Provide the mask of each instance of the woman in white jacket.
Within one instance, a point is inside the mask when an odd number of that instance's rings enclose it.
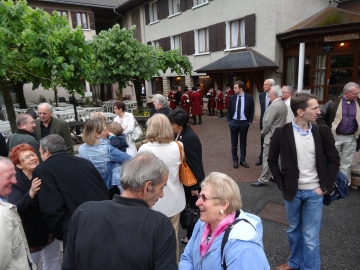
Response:
[[[146,125],[147,127],[146,137],[149,142],[141,146],[138,153],[145,152],[151,152],[165,163],[169,170],[168,181],[164,189],[164,195],[152,208],[152,209],[160,212],[169,217],[174,227],[177,241],[178,244],[178,225],[181,211],[185,208],[185,195],[183,187],[179,179],[180,154],[178,145],[173,139],[173,131],[169,119],[163,114],[156,114],[148,120]],[[179,252],[177,243],[177,259]]]
[[[127,135],[126,136],[126,139],[129,146],[126,151],[129,155],[134,156],[136,155],[137,151],[135,142],[132,137],[132,133],[134,130],[135,123],[135,119],[132,113],[126,112],[126,107],[124,103],[122,102],[115,102],[114,105],[114,112],[117,116],[114,118],[114,122],[119,122],[123,129],[123,134]]]

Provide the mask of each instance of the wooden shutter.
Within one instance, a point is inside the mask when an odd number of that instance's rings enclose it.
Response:
[[[218,23],[216,26],[216,35],[217,39],[216,43],[216,49],[217,51],[221,51],[225,49],[226,47],[226,39],[225,41],[226,35],[226,26],[225,22],[221,22],[223,23]]]
[[[146,4],[144,8],[145,8],[145,21],[147,26],[150,22],[150,18],[149,11],[150,13],[149,8],[149,4]]]
[[[188,36],[187,32],[185,32],[181,34],[182,50],[182,54],[184,55],[188,55],[188,45],[187,40],[188,40],[187,36]]]
[[[168,0],[158,0],[157,5],[158,3],[159,17],[158,19],[160,20],[168,17],[169,13],[168,6]]]
[[[193,5],[193,0],[186,0],[186,8],[188,9],[192,9]]]
[[[186,6],[186,1],[188,0],[180,0],[180,11],[182,12],[186,10],[187,9]]]
[[[245,16],[245,45],[250,46],[248,47],[255,46],[255,14],[253,14]]]
[[[77,26],[77,13],[78,12],[74,11],[69,12],[71,13],[72,27],[75,29]]]
[[[94,13],[92,12],[88,12],[89,19],[90,29],[92,30],[96,30],[95,24],[95,20]]]
[[[152,45],[152,43],[153,42],[149,41],[148,40],[147,45]]]
[[[46,12],[50,14],[51,16],[52,14],[55,9],[48,8],[44,8],[44,12]]]
[[[165,37],[167,38],[163,38],[159,40],[160,46],[163,49],[164,53],[165,51],[169,51],[171,49],[170,44],[170,37]]]
[[[212,52],[213,52],[217,51],[216,47],[217,43],[216,32],[216,27],[217,29],[216,25],[210,25],[208,28],[209,32],[208,30],[209,36],[209,51]]]
[[[195,54],[194,37],[194,31],[189,31],[188,33],[187,31],[187,36],[188,52],[187,50],[188,54],[188,55],[192,55]]]

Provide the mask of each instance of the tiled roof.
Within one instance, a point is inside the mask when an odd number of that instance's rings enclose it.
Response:
[[[248,49],[240,52],[233,52],[222,58],[195,71],[198,72],[203,72],[218,71],[233,70],[246,69],[279,68],[274,62],[257,52],[250,49]]]
[[[114,8],[118,6],[122,1],[123,0],[46,0],[46,2],[62,3],[71,4],[76,4],[93,6]]]

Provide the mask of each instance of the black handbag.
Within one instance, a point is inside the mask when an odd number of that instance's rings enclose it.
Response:
[[[190,205],[186,205],[185,209],[181,212],[180,217],[180,225],[181,225],[183,229],[193,229],[200,216],[200,212],[198,208],[196,207],[190,207]]]

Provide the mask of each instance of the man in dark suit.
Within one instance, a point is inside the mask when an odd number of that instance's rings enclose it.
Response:
[[[270,99],[268,97],[267,93],[270,91],[271,87],[275,85],[275,83],[273,79],[268,79],[264,81],[263,89],[264,91],[263,92],[259,94],[259,99],[261,111],[260,120],[260,132],[263,128],[263,117],[266,110],[271,103]],[[264,138],[265,137],[261,136],[261,152],[259,156],[259,158],[255,165],[257,166],[262,165],[263,151]]]
[[[340,160],[339,154],[335,146],[335,141],[329,128],[321,125],[311,125],[320,113],[318,103],[314,95],[303,93],[296,93],[291,100],[291,108],[295,116],[294,120],[276,129],[271,138],[268,163],[275,182],[281,190],[284,199],[289,227],[287,231],[290,246],[291,254],[288,262],[275,268],[279,270],[302,269],[320,269],[319,235],[321,226],[323,201],[323,196],[332,192],[334,181],[339,170]],[[281,159],[281,168],[278,163],[279,155]]]
[[[40,140],[46,136],[52,134],[57,134],[61,136],[65,140],[67,152],[72,155],[74,154],[73,145],[73,141],[71,136],[69,127],[66,121],[52,116],[53,115],[52,106],[47,103],[42,103],[38,105],[38,114],[40,119],[35,120],[36,127],[35,128],[34,133],[37,139]]]
[[[227,120],[230,128],[231,138],[232,155],[233,163],[234,168],[238,168],[238,159],[237,152],[238,138],[240,134],[240,165],[246,168],[250,168],[249,167],[245,160],[246,158],[246,151],[247,135],[249,127],[253,121],[254,113],[254,101],[252,96],[246,93],[242,90],[245,88],[244,82],[240,81],[236,81],[234,84],[234,89],[235,95],[231,96],[228,106]]]

